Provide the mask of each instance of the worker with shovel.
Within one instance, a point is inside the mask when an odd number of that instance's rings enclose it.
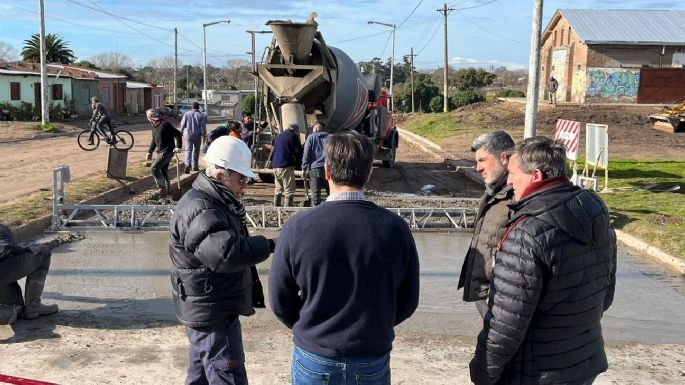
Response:
[[[325,176],[324,165],[325,156],[324,151],[324,146],[325,142],[330,135],[328,132],[324,131],[321,122],[314,125],[312,134],[308,136],[305,142],[302,161],[303,178],[305,179],[305,184],[309,183],[309,198],[312,206],[318,206],[321,202],[321,191],[323,187],[326,191],[327,197],[329,194],[329,186]]]
[[[168,172],[169,165],[174,155],[182,152],[182,133],[165,120],[159,109],[154,108],[146,111],[146,116],[152,127],[152,138],[146,158],[146,164],[151,166],[151,171],[157,185],[162,195],[169,195],[171,187]],[[157,149],[157,155],[154,161],[152,161],[152,154]]]

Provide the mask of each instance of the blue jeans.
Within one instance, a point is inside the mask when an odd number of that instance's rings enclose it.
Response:
[[[202,139],[200,138],[194,141],[188,140],[186,142],[185,161],[185,165],[194,168],[192,169],[197,169],[199,166],[199,157],[201,146]]]
[[[189,364],[186,381],[186,385],[248,385],[248,380],[244,364],[245,360],[241,332],[241,326],[237,316],[220,323],[205,327],[196,328],[186,327],[187,335],[190,343]]]
[[[389,354],[380,357],[359,359],[343,358],[327,358],[306,351],[294,346],[291,372],[292,378],[292,385],[390,385],[391,376],[389,363],[391,358]]]

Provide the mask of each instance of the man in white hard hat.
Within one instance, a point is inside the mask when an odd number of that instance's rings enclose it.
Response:
[[[275,241],[261,236],[248,236],[246,212],[241,200],[247,188],[248,180],[255,176],[251,170],[251,152],[242,140],[223,135],[211,143],[206,155],[206,173],[199,173],[191,188],[178,203],[170,224],[170,257],[173,265],[171,274],[172,292],[178,319],[185,325],[190,344],[189,361],[186,384],[226,384],[239,385],[248,383],[246,371],[239,316],[249,316],[255,313],[254,307],[264,307],[264,298],[255,265],[266,260],[275,247]]]

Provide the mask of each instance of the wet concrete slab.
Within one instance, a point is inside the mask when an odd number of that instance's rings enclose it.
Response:
[[[178,325],[174,313],[169,282],[168,233],[159,231],[137,232],[84,232],[85,240],[61,246],[54,250],[51,272],[47,279],[45,301],[59,303],[61,310],[57,323],[77,327],[123,329],[135,327],[154,327]],[[613,305],[605,315],[602,323],[606,340],[610,343],[685,344],[685,278],[670,275],[666,270],[620,248],[616,297]],[[474,306],[461,301],[461,291],[457,291],[457,283],[463,257],[471,237],[470,233],[439,234],[435,233],[416,233],[415,237],[421,260],[421,297],[418,311],[410,320],[399,327],[398,334],[403,330],[429,335],[441,335],[474,339],[481,327],[481,321]],[[257,266],[263,282],[267,281],[270,262]],[[261,318],[264,323],[278,322],[270,316]],[[278,233],[271,233],[266,236],[275,237]]]

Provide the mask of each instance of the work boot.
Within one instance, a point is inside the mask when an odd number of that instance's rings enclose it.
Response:
[[[186,167],[185,165],[184,173],[186,174],[190,174],[191,170],[191,166],[187,165]]]
[[[90,140],[86,143],[91,146],[94,145],[94,141],[92,140]]]
[[[196,166],[192,168],[192,171],[197,172],[201,171],[200,170],[198,166]]]
[[[23,306],[19,304],[5,305],[0,304],[0,325],[10,325],[14,323],[23,310]]]
[[[58,306],[55,304],[48,305],[44,304],[39,300],[37,302],[31,305],[27,305],[24,309],[24,311],[21,316],[21,317],[25,319],[34,319],[40,316],[45,315],[53,314],[59,312]]]
[[[277,207],[281,206],[282,202],[282,196],[281,194],[277,194],[273,196],[275,197],[274,198],[273,203],[275,207]]]
[[[285,207],[293,207],[294,196],[290,195],[292,196],[287,196],[286,199]]]

